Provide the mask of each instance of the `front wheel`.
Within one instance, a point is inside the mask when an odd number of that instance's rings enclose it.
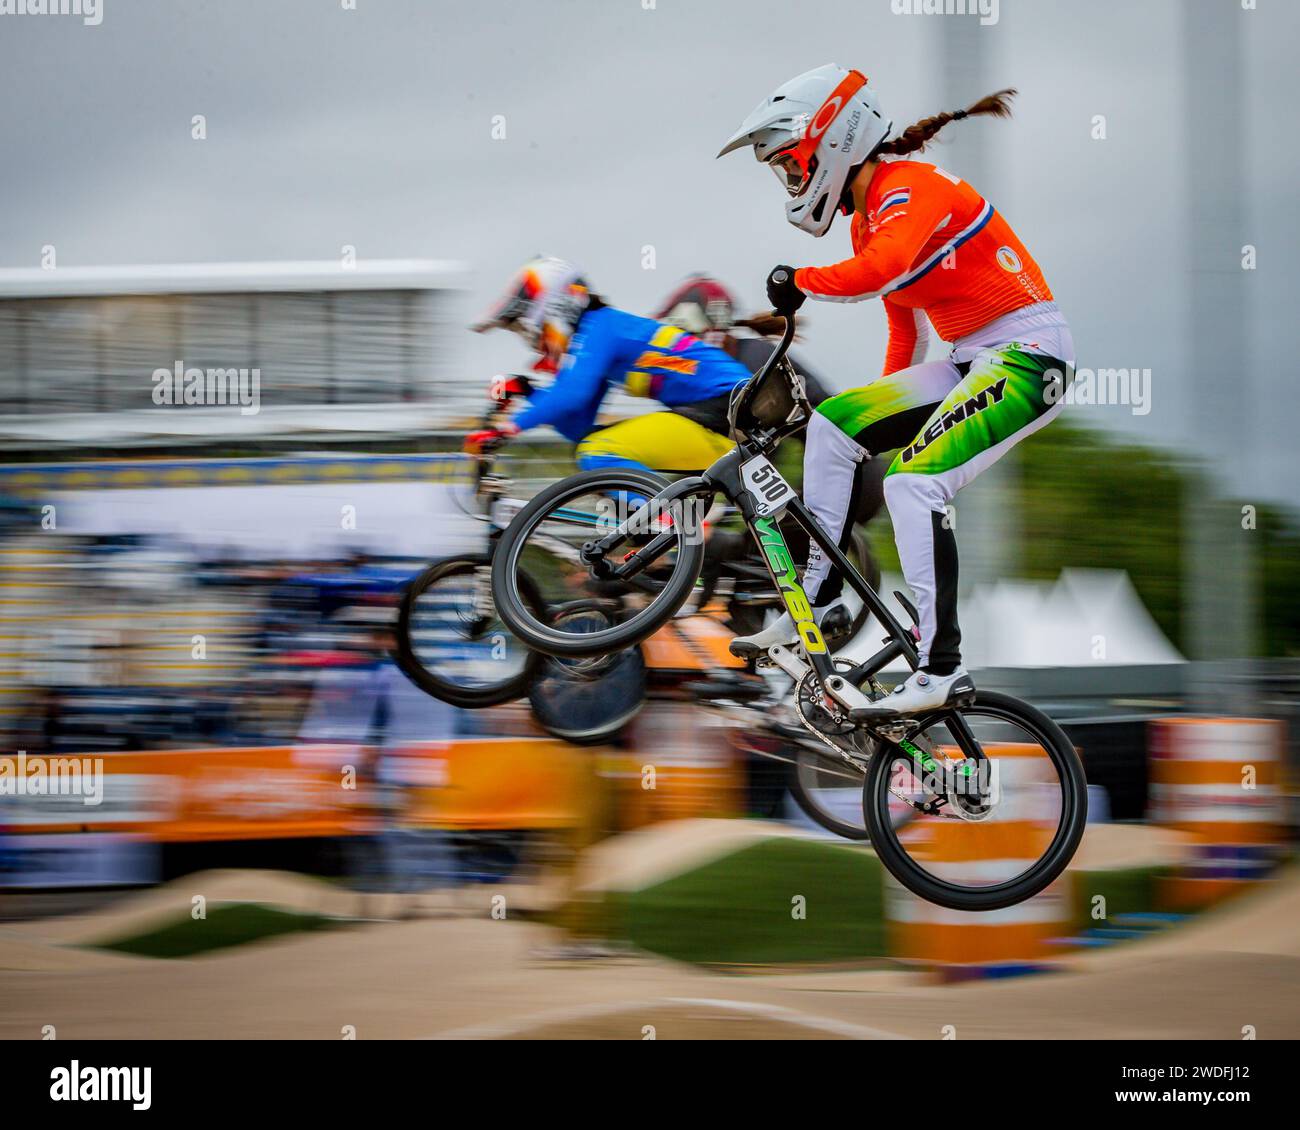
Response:
[[[883,740],[867,771],[862,797],[865,827],[880,861],[904,887],[928,901],[956,911],[990,911],[1017,904],[1043,891],[1069,864],[1081,840],[1087,816],[1086,780],[1078,755],[1058,725],[1037,709],[1007,695],[980,691],[974,705],[918,716],[916,731],[895,741]],[[900,805],[911,809],[916,818],[900,826],[895,815]]]
[[[665,485],[658,477],[631,470],[605,469],[580,473],[550,486],[531,500],[516,516],[500,538],[492,564],[492,588],[496,608],[512,633],[533,649],[562,658],[583,658],[610,654],[638,644],[667,622],[686,600],[701,570],[704,548],[698,518],[701,508],[697,499],[676,500],[661,514],[647,504]],[[567,624],[529,606],[524,589],[529,577],[537,582],[546,605],[552,608],[587,598],[602,597],[612,605],[607,627],[591,630],[591,624]],[[588,559],[591,546],[617,532],[617,538],[594,567]]]

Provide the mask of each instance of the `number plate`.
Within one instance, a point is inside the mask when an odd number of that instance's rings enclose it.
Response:
[[[762,517],[773,515],[783,508],[796,493],[767,457],[760,455],[744,463],[741,468],[742,483],[751,495],[758,515]]]

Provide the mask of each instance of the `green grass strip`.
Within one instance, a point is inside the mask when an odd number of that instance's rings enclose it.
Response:
[[[638,947],[677,960],[709,965],[850,962],[886,956],[882,870],[875,857],[860,849],[782,837],[762,842],[641,891],[613,896],[616,929]],[[800,895],[806,917],[795,916]]]
[[[333,928],[342,923],[317,914],[289,912],[257,904],[238,903],[215,907],[209,911],[205,919],[182,918],[156,929],[101,944],[93,948],[157,958],[183,958],[210,951],[242,945],[276,936]]]

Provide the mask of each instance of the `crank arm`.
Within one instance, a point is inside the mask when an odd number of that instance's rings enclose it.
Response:
[[[824,681],[824,688],[831,698],[853,718],[855,710],[870,710],[873,706],[873,700],[863,693],[842,675],[834,675]]]
[[[795,681],[796,685],[812,670],[810,666],[789,649],[781,645],[775,645],[768,649],[767,658]]]

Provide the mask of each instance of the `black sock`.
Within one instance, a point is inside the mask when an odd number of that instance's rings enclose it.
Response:
[[[957,668],[958,664],[950,663],[948,664],[928,664],[920,668],[924,672],[937,677],[945,677],[952,674]]]

